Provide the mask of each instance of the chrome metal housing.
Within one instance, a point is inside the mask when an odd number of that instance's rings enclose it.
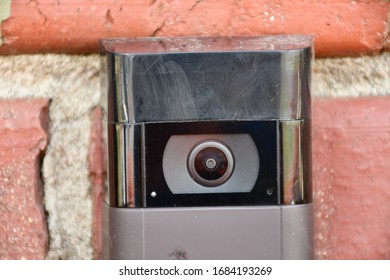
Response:
[[[111,207],[142,207],[145,199],[144,144],[144,124],[162,122],[223,121],[250,121],[273,120],[278,123],[278,182],[281,193],[280,205],[302,204],[311,202],[311,174],[310,151],[311,115],[310,78],[312,51],[312,37],[301,35],[278,36],[142,38],[128,39],[105,39],[101,41],[101,54],[102,70],[101,75],[103,119],[107,126],[106,138],[108,153],[108,202]]]

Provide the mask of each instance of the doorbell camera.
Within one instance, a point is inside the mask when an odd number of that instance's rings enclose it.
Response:
[[[163,172],[164,178],[170,191],[174,194],[207,193],[241,193],[250,192],[255,184],[258,175],[259,165],[259,159],[257,149],[253,140],[249,134],[206,134],[204,135],[175,135],[170,137],[165,147],[162,162]]]
[[[312,53],[312,37],[300,35],[237,37],[198,37],[107,39],[101,40],[101,63],[102,108],[108,161],[107,195],[103,208],[103,246],[104,258],[111,259],[188,259],[309,259],[313,257],[313,230],[311,182],[311,143],[310,68]]]

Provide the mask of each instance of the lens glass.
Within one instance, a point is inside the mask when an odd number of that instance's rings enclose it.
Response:
[[[228,160],[226,156],[220,149],[213,147],[207,147],[198,152],[195,158],[194,164],[195,170],[200,177],[206,180],[212,181],[221,178],[226,172],[228,168]]]

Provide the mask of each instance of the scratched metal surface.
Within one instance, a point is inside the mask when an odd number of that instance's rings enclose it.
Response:
[[[245,43],[245,38],[198,38],[192,48],[184,44],[183,38],[172,39],[150,39],[150,47],[142,49],[147,39],[143,38],[142,45],[136,40],[109,40],[102,44],[104,56],[102,56],[102,85],[103,95],[102,102],[105,120],[117,123],[130,123],[168,121],[225,120],[293,119],[300,119],[310,115],[310,74],[311,42],[310,37],[300,36],[270,36],[264,36]],[[119,50],[131,52],[115,52]],[[158,47],[153,46],[157,41]]]
[[[254,51],[263,50],[282,50],[303,49],[311,46],[313,38],[307,35],[270,35],[266,36],[217,36],[211,37],[207,36],[201,37],[166,37],[164,38],[158,37],[101,39],[101,44],[104,49],[112,53],[132,53],[136,54],[141,53],[173,53],[196,52],[246,51],[250,50]]]

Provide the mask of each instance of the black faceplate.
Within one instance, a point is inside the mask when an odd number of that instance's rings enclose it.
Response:
[[[278,121],[214,121],[192,122],[166,123],[147,123],[143,125],[144,135],[144,198],[143,207],[202,206],[276,205],[280,204],[280,191],[278,187],[278,175],[277,160],[278,152],[277,131]],[[247,193],[219,193],[197,194],[173,194],[168,187],[163,175],[162,162],[164,150],[169,138],[173,135],[210,134],[234,134],[237,133],[245,133],[251,135],[258,149],[260,161],[260,166],[259,175],[255,184],[251,192]],[[159,194],[155,197],[150,196],[153,191]]]

